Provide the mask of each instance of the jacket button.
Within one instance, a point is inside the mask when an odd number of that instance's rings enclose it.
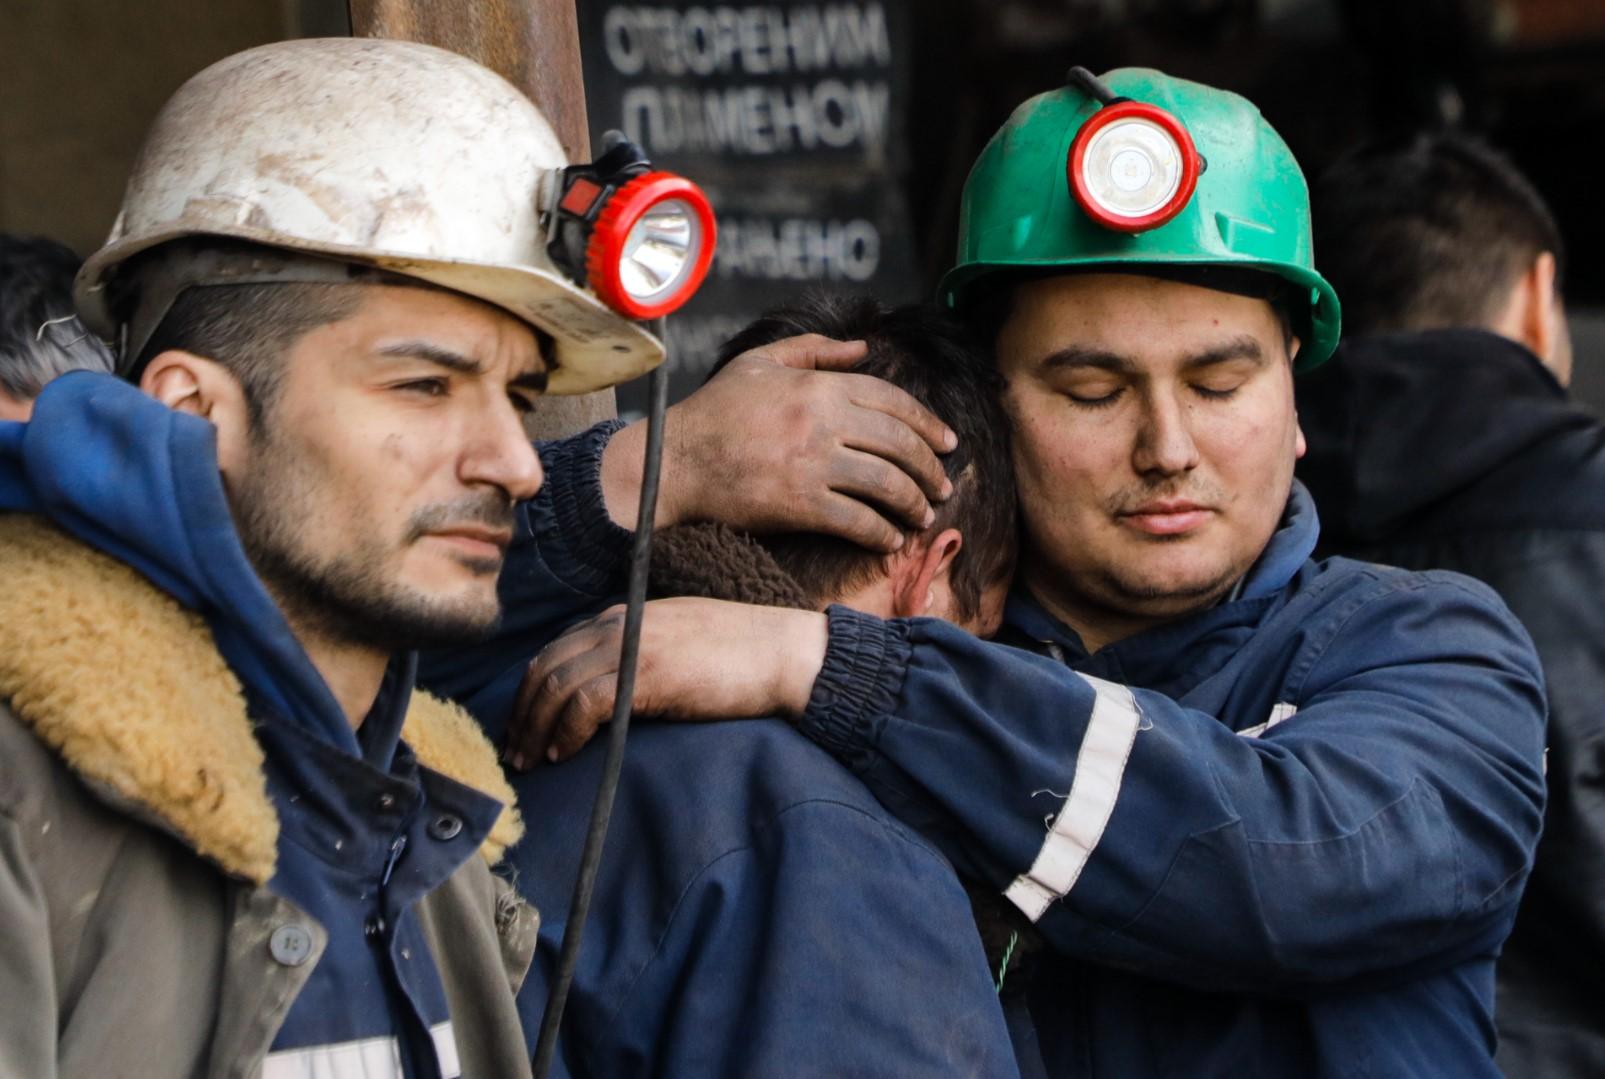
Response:
[[[378,811],[383,812],[387,812],[394,808],[395,804],[395,797],[389,793],[381,793],[375,800],[375,806]]]
[[[427,832],[433,838],[440,841],[449,841],[461,833],[463,826],[461,819],[453,815],[447,814],[442,814],[432,818],[427,827]]]
[[[274,930],[270,937],[269,946],[270,953],[277,962],[288,967],[298,967],[307,961],[311,954],[313,946],[312,936],[305,927],[295,924],[282,925]]]

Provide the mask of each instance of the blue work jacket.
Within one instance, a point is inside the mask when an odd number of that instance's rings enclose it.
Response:
[[[690,1079],[1017,1076],[1008,1032],[963,888],[943,855],[892,817],[847,770],[779,720],[673,726],[646,723],[633,731],[562,1036],[563,1071],[578,1077],[650,1075]],[[600,738],[567,763],[533,771],[515,783],[525,818],[540,822],[509,855],[527,896],[543,913],[537,964],[518,1002],[528,1033],[535,1034],[553,977],[605,748]]]
[[[1076,635],[1023,594],[1009,604],[1004,643],[987,643],[934,620],[885,622],[833,607],[827,657],[800,729],[840,758],[903,820],[930,837],[964,871],[1002,891],[1047,939],[1054,957],[1035,966],[1029,991],[1011,1011],[1024,1076],[1494,1076],[1493,964],[1510,929],[1541,825],[1544,706],[1540,670],[1527,635],[1490,589],[1454,573],[1413,573],[1344,560],[1308,561],[1317,531],[1312,502],[1295,486],[1283,524],[1233,600],[1087,654]]]
[[[1489,588],[1452,573],[1412,573],[1343,560],[1310,561],[1319,526],[1309,496],[1295,483],[1279,530],[1229,601],[1088,654],[1075,634],[1022,593],[1010,603],[1001,642],[984,642],[941,620],[883,620],[832,607],[827,657],[799,730],[850,768],[879,801],[972,877],[1003,893],[1046,940],[1023,992],[1011,996],[1009,1022],[1023,1076],[1493,1076],[1492,972],[1531,864],[1543,807],[1544,694],[1538,662],[1525,632]],[[622,580],[627,535],[608,522],[597,469],[609,426],[542,449],[550,480],[532,512],[558,523],[594,597],[615,591]],[[534,562],[526,554],[503,588],[513,603]],[[499,642],[503,660],[532,652],[530,639]],[[906,1009],[922,1008],[925,986],[909,986]]]

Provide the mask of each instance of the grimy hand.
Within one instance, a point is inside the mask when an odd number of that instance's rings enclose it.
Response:
[[[933,505],[952,494],[938,455],[954,448],[957,436],[911,396],[881,379],[843,371],[863,358],[866,345],[807,334],[755,349],[734,359],[714,379],[668,411],[658,525],[710,519],[753,533],[808,531],[832,534],[876,550],[898,550],[906,529],[923,529],[934,517]],[[645,423],[637,423],[616,434],[603,457],[603,487],[610,516],[625,528],[635,528]]]
[[[812,611],[756,606],[698,598],[673,598],[645,604],[633,712],[668,719],[696,721],[771,716],[801,717],[823,661],[828,633],[826,615]],[[521,771],[540,760],[565,760],[581,748],[612,715],[624,625],[624,606],[615,606],[552,641],[530,664],[516,696],[504,754],[514,768]]]

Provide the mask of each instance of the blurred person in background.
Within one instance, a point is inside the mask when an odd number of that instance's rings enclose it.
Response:
[[[1316,498],[1326,551],[1412,568],[1446,568],[1479,578],[1495,588],[1532,633],[1545,670],[1550,710],[1547,768],[1549,800],[1534,872],[1498,969],[1496,1020],[1501,1040],[1498,1062],[1512,1078],[1598,1075],[1605,1071],[1605,1030],[1597,1004],[1605,988],[1605,723],[1598,706],[1605,673],[1605,427],[1567,397],[1573,362],[1562,297],[1564,244],[1544,199],[1504,156],[1476,138],[1443,132],[1363,147],[1331,168],[1312,192],[1317,246],[1324,270],[1344,298],[1347,336],[1332,364],[1300,386],[1299,411],[1310,449],[1298,472]]]
[[[32,413],[32,402],[44,385],[60,374],[77,369],[111,371],[114,362],[107,348],[76,319],[71,287],[81,261],[68,247],[44,237],[0,233],[0,420],[26,421]]]

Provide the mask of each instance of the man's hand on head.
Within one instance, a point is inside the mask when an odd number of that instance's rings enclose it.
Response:
[[[824,659],[828,633],[826,616],[819,612],[748,605],[694,597],[652,601],[645,605],[633,706],[636,713],[677,720],[715,720],[768,716],[801,717]],[[504,756],[520,771],[539,761],[567,759],[584,746],[613,713],[625,618],[623,606],[615,606],[557,638],[530,663],[515,699]]]
[[[754,533],[805,531],[832,534],[876,550],[898,550],[907,530],[924,528],[935,517],[932,503],[944,500],[952,490],[938,455],[955,448],[953,432],[906,392],[878,378],[845,371],[865,357],[865,344],[806,334],[739,355],[703,387],[668,411],[658,517],[659,526],[708,519]],[[622,527],[634,528],[640,487],[644,422],[620,430],[603,454],[602,481],[609,513]]]

